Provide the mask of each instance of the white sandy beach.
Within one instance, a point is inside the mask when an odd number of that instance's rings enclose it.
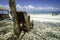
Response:
[[[31,20],[43,22],[53,22],[60,23],[60,15],[56,15],[52,16],[52,14],[27,14],[30,15],[31,18],[29,19]]]
[[[31,18],[30,20],[34,20],[33,24],[34,22],[34,24],[33,28],[31,30],[22,37],[23,33],[24,34],[23,32],[21,33],[20,38],[21,40],[56,40],[60,40],[60,17],[59,19],[60,15],[57,15],[53,16],[50,14],[51,15],[47,14],[38,14],[40,15],[36,14],[29,14]],[[0,23],[0,40],[18,40],[14,35],[13,28],[14,30],[13,21],[12,20],[4,19],[6,20],[1,20]],[[10,16],[12,19],[11,15]],[[23,38],[21,39],[21,38],[21,37]],[[38,22],[37,23],[37,21],[38,21]]]

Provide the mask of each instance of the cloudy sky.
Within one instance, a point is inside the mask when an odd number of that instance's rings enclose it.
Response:
[[[60,0],[15,0],[16,4],[16,8],[18,11],[21,10],[27,11],[27,10],[31,11],[29,10],[33,10],[36,11],[34,10],[41,11],[60,11]],[[0,0],[0,6],[6,7],[8,10],[9,6],[8,0]]]

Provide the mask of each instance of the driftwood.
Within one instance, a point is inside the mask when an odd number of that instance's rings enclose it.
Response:
[[[11,8],[11,13],[13,18],[14,26],[14,34],[18,36],[19,38],[19,36],[21,32],[21,31],[28,32],[30,31],[31,27],[31,25],[34,25],[30,23],[30,17],[28,17],[26,12],[18,12],[16,11],[15,0],[9,0],[10,10]]]
[[[2,20],[3,19],[1,13],[0,16],[0,20]]]
[[[30,22],[30,17],[29,15],[28,17],[26,12],[17,12],[18,20],[21,30],[23,30],[25,32],[29,32],[29,30],[30,30],[33,23]]]
[[[2,20],[8,18],[9,18],[9,17],[8,13],[9,15],[9,11],[5,9],[0,9],[0,11],[3,13],[0,13],[0,20]],[[6,11],[8,14],[6,14],[2,11]]]
[[[15,0],[9,0],[10,10],[11,8],[11,13],[13,18],[14,26],[14,34],[18,36],[20,32],[19,27],[18,20],[16,12]]]

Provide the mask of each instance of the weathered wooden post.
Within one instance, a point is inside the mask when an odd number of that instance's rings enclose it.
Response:
[[[18,21],[17,15],[16,11],[15,0],[9,0],[10,10],[11,8],[11,13],[13,18],[14,26],[14,34],[18,36],[19,36],[20,31]]]
[[[2,14],[0,14],[0,20],[2,20]]]

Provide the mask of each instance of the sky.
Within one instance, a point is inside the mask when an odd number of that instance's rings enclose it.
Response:
[[[16,5],[16,9],[19,11],[20,10],[27,10],[25,11],[30,10],[28,11],[33,10],[36,11],[34,10],[41,11],[60,11],[60,0],[15,0]],[[3,6],[7,8],[8,10],[9,6],[8,0],[0,0],[0,6]]]

